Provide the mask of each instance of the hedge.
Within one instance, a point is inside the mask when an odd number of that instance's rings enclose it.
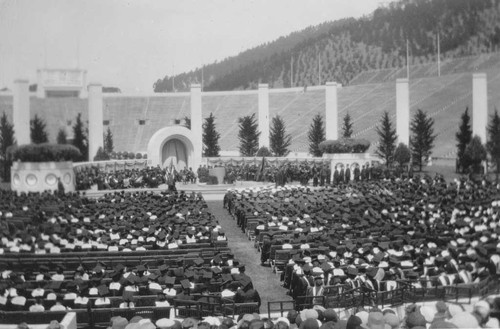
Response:
[[[40,144],[32,144],[17,146],[10,146],[7,151],[9,159],[13,161],[30,162],[50,162],[73,161],[77,161],[81,157],[81,153],[75,146],[68,144],[57,144],[44,143]]]
[[[320,150],[324,153],[336,154],[337,153],[363,153],[367,151],[370,146],[370,141],[363,139],[340,139],[338,140],[327,140],[320,143],[319,146]]]

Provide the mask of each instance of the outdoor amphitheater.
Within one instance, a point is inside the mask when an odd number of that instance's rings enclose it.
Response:
[[[319,186],[238,180],[234,183],[211,186],[199,183],[177,184],[175,193],[164,184],[152,189],[95,190],[74,191],[74,180],[64,183],[67,192],[15,193],[15,183],[11,191],[0,191],[1,243],[0,328],[15,328],[24,321],[31,328],[46,328],[48,323],[72,328],[187,328],[194,327],[243,328],[259,321],[311,329],[330,323],[331,328],[359,328],[351,323],[356,316],[364,327],[376,328],[445,328],[445,324],[460,328],[499,325],[500,224],[500,191],[494,182],[474,182],[464,178],[448,180],[422,175],[392,179],[355,178],[338,184]],[[216,160],[201,157],[201,124],[212,112],[220,136],[221,160],[242,161],[238,149],[238,118],[256,113],[264,140],[260,146],[268,146],[269,119],[281,115],[292,138],[289,155],[282,161],[330,161],[309,156],[308,129],[316,113],[324,117],[328,136],[338,137],[342,117],[348,113],[353,120],[354,137],[371,141],[368,160],[372,159],[379,140],[376,129],[384,112],[388,113],[402,135],[408,137],[409,121],[419,108],[433,118],[437,135],[431,161],[455,171],[456,148],[455,135],[466,107],[472,111],[474,132],[486,139],[486,124],[477,128],[477,122],[485,123],[500,104],[500,54],[494,53],[442,61],[439,71],[436,63],[411,66],[408,78],[405,68],[361,72],[347,87],[334,84],[275,90],[263,84],[256,90],[205,92],[196,84],[189,92],[136,95],[102,93],[102,86],[94,83],[84,93],[52,98],[49,91],[79,90],[83,84],[69,87],[64,80],[39,85],[47,91],[28,92],[28,81],[18,80],[13,93],[0,92],[0,109],[16,127],[29,127],[29,119],[36,115],[45,121],[51,143],[61,128],[70,134],[78,113],[89,127],[89,162],[72,166],[108,168],[92,160],[107,128],[113,133],[115,151],[145,154],[140,169],[150,166],[166,169],[170,164],[197,168]],[[166,145],[174,139],[184,144],[183,159],[177,159]],[[398,82],[407,86],[407,102],[399,100]],[[29,141],[29,132],[23,131],[17,141]],[[127,160],[113,160],[108,166],[124,165]],[[26,176],[19,186],[29,187],[32,181]],[[184,118],[191,118],[191,129],[184,127]],[[40,312],[30,310],[39,305]]]

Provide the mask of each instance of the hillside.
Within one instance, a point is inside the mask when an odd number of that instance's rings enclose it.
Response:
[[[407,40],[410,56],[410,65],[417,65],[435,62],[437,57],[437,36],[439,30],[441,55],[442,60],[498,51],[500,44],[500,0],[403,0],[377,9],[370,16],[357,19],[347,19],[326,23],[297,32],[243,52],[236,56],[227,58],[220,62],[208,65],[203,68],[204,90],[230,90],[255,89],[258,83],[269,83],[272,88],[313,85],[318,85],[318,67],[321,73],[321,83],[334,80],[347,86],[359,73],[370,70],[401,68],[406,64],[406,52]],[[186,91],[191,82],[201,82],[201,68],[175,76],[175,91]],[[173,77],[166,76],[155,82],[153,88],[155,92],[171,92]],[[293,84],[289,77],[293,66]]]

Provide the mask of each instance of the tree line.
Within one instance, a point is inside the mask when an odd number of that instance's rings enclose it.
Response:
[[[437,43],[439,34],[441,59],[447,59],[498,51],[500,44],[500,0],[402,0],[376,9],[371,15],[357,19],[344,19],[311,27],[248,50],[237,55],[190,71],[158,79],[153,85],[153,91],[158,92],[188,91],[191,83],[201,83],[204,75],[203,90],[224,90],[255,89],[259,83],[267,83],[273,88],[315,85],[320,82],[335,81],[346,85],[359,73],[366,70],[396,68],[406,65],[406,52],[408,47],[410,65],[427,63],[437,61]]]

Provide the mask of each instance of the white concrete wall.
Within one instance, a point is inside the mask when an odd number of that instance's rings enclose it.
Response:
[[[103,109],[102,88],[102,84],[89,84],[88,101],[88,115],[89,121],[88,125],[89,133],[88,139],[89,143],[89,161],[93,161],[99,147],[103,147],[104,142],[103,117]]]
[[[29,84],[28,80],[19,79],[14,81],[13,94],[13,120],[14,132],[17,143],[17,145],[31,144],[30,131],[30,103]]]
[[[488,108],[487,83],[487,77],[486,73],[474,73],[473,76],[473,104],[472,125],[473,135],[476,135],[480,137],[482,143],[486,143],[487,139],[487,130]]]
[[[72,162],[14,162],[11,168],[11,189],[19,193],[22,192],[42,192],[47,190],[52,191],[57,191],[58,187],[58,178],[60,178],[66,192],[75,192],[75,179]]]
[[[265,147],[269,148],[270,144],[270,133],[269,102],[269,89],[268,84],[259,84],[258,88],[258,125],[260,133],[259,138],[259,147]]]
[[[337,82],[326,82],[325,99],[325,131],[327,140],[338,140],[338,111],[337,88]]]
[[[410,119],[409,90],[409,79],[397,79],[396,82],[396,131],[398,136],[397,143],[403,143],[409,147],[410,133],[409,134]]]

